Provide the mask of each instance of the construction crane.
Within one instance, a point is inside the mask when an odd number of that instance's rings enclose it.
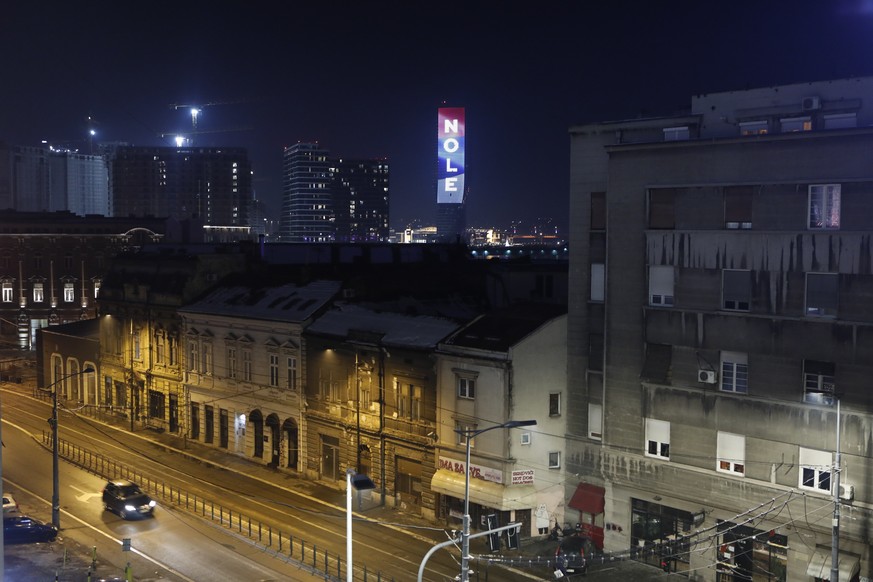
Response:
[[[220,105],[228,105],[242,103],[248,100],[243,99],[238,99],[236,100],[231,100],[217,101],[199,104],[169,104],[170,108],[175,110],[184,109],[189,109],[192,122],[192,128],[195,132],[197,129],[197,122],[199,116],[204,108]]]

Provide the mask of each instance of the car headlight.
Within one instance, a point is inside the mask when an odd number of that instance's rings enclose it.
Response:
[[[135,506],[130,504],[126,504],[125,506],[125,510],[128,511],[135,511],[136,507]]]
[[[148,505],[153,508],[156,506],[156,501],[154,500],[150,500]]]

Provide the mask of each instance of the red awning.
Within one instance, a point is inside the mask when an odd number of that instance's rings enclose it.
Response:
[[[586,513],[596,514],[603,513],[605,502],[604,500],[605,488],[585,483],[580,483],[575,492],[568,505],[573,508]]]

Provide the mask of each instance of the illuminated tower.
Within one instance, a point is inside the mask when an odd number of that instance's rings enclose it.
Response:
[[[457,108],[438,108],[437,186],[437,236],[443,242],[463,242],[466,228],[465,197],[465,109]]]

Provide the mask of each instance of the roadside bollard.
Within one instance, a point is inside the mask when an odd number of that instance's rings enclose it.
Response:
[[[92,550],[92,560],[91,569],[92,571],[96,571],[97,551],[97,547],[93,545]]]
[[[133,582],[132,571],[132,569],[129,562],[128,562],[125,569],[125,578],[126,582]]]

